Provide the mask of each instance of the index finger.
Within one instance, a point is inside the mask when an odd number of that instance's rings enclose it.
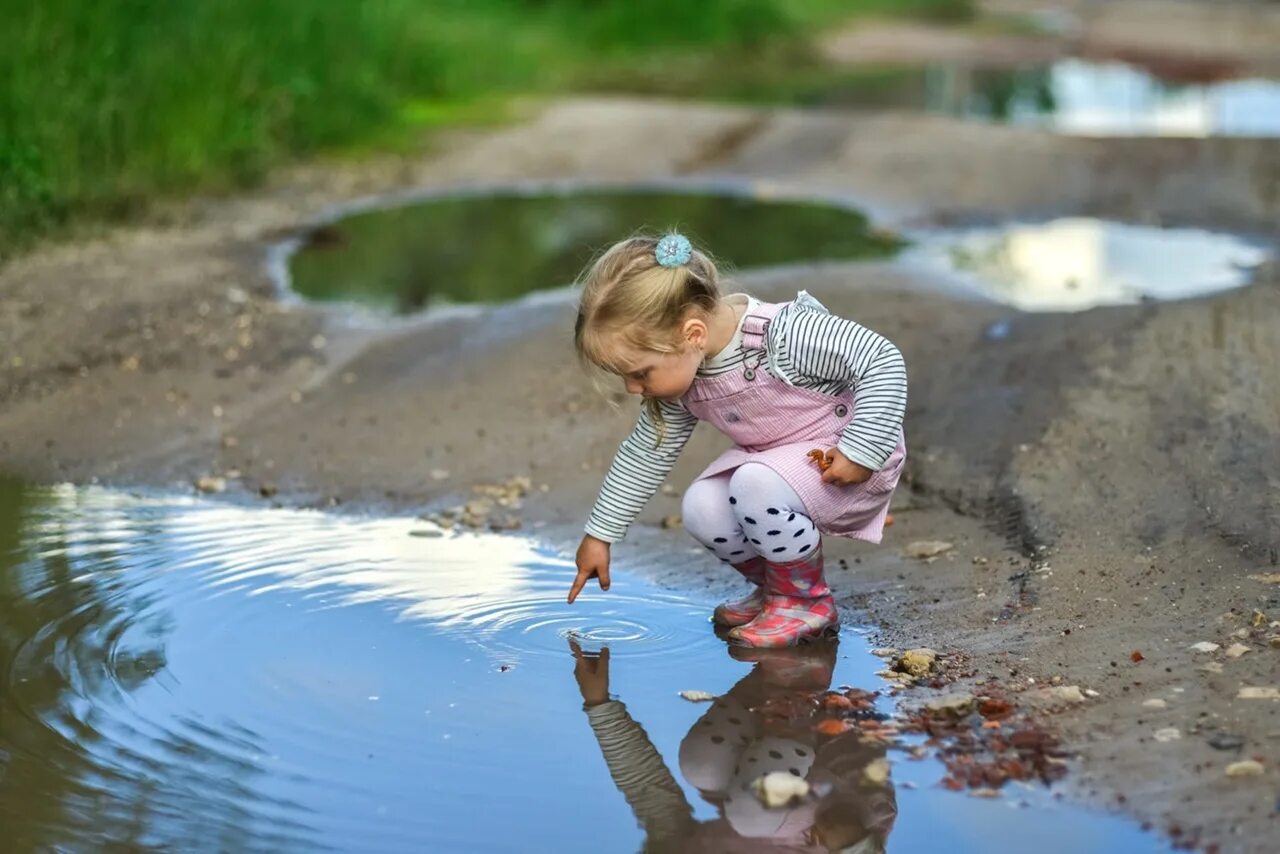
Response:
[[[580,593],[591,574],[584,571],[580,570],[572,583],[567,600],[569,604],[573,603]]]

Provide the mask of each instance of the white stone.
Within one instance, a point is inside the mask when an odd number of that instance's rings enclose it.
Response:
[[[690,702],[708,702],[715,700],[715,695],[704,691],[696,690],[686,690],[679,692],[679,696]]]
[[[883,784],[888,778],[890,769],[890,765],[887,759],[880,757],[869,763],[863,770],[863,776],[869,782],[875,785]]]
[[[952,549],[955,545],[946,541],[921,540],[909,543],[903,550],[904,556],[919,559],[925,559],[935,557]]]
[[[1226,775],[1232,777],[1257,776],[1264,773],[1264,768],[1262,764],[1255,760],[1243,760],[1228,765],[1225,770]]]
[[[808,795],[810,787],[806,780],[786,772],[772,772],[752,782],[751,787],[757,798],[768,808],[784,807],[796,800],[802,799]]]
[[[199,491],[207,493],[220,493],[226,490],[226,482],[225,478],[213,476],[203,476],[196,480],[195,486]]]

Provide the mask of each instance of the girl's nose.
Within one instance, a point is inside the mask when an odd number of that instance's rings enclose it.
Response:
[[[627,379],[625,383],[625,387],[628,393],[633,394],[640,394],[643,390],[643,386],[641,382],[633,379]]]

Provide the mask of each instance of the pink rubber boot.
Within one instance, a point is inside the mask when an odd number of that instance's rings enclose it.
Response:
[[[786,647],[837,633],[839,626],[834,602],[823,575],[822,546],[820,542],[809,556],[788,563],[765,563],[765,601],[761,613],[753,621],[728,631],[728,637],[734,643],[757,648]]]
[[[731,565],[755,586],[747,596],[739,600],[726,602],[717,606],[713,614],[713,622],[719,626],[734,627],[745,625],[757,617],[762,612],[765,596],[763,586],[766,574],[764,558],[757,556],[747,561]]]

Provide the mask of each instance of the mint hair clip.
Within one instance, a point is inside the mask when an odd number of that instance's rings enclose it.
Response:
[[[692,255],[692,246],[689,240],[681,234],[675,233],[670,233],[661,238],[657,244],[655,252],[657,262],[661,267],[672,268],[680,266],[688,262]]]

